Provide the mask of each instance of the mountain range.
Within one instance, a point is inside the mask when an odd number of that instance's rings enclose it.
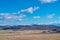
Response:
[[[39,25],[33,24],[35,25],[18,25],[10,26],[8,25],[4,26],[0,26],[0,30],[47,30],[56,29],[60,29],[60,26],[52,25]]]

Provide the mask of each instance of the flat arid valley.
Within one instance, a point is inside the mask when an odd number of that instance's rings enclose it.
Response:
[[[60,0],[0,0],[0,40],[60,40]]]
[[[42,30],[41,31],[39,30],[26,30],[18,31],[6,30],[1,30],[0,33],[0,40],[60,40],[60,33],[42,33],[41,34]]]

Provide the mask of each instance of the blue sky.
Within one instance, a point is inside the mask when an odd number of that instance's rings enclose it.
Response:
[[[0,0],[0,25],[23,25],[27,24],[25,25],[29,24],[27,25],[34,24],[40,24],[38,25],[43,24],[60,24],[60,0]]]

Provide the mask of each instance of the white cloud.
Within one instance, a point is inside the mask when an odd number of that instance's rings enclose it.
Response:
[[[35,16],[32,18],[37,19],[41,18],[39,17],[41,16]]]
[[[58,21],[56,20],[54,21],[44,22],[46,23],[42,22],[38,23],[38,25],[43,25],[41,24],[49,25],[53,24],[51,25],[60,24],[60,20]]]
[[[60,21],[58,22],[59,24],[60,22]]]
[[[50,19],[52,18],[57,14],[51,14],[46,17]]]
[[[57,22],[59,21],[54,21],[55,24],[59,23]]]
[[[47,3],[56,2],[58,0],[38,0],[42,3]]]
[[[9,15],[9,13],[0,13],[0,16]]]
[[[20,14],[22,12],[18,11],[17,14]]]
[[[45,23],[43,23],[38,23],[38,25],[41,25]]]
[[[60,22],[56,21],[52,21],[50,22],[46,23],[48,24],[58,24]]]
[[[0,19],[5,20],[19,20],[19,21],[23,19],[23,18],[27,16],[22,14],[18,16],[9,14],[1,14],[0,16],[2,17]]]
[[[41,23],[41,22],[37,24],[39,25],[46,25],[50,23],[47,23],[43,22]]]
[[[59,18],[60,20],[60,17],[58,17]]]
[[[23,20],[24,17],[26,17],[26,15],[21,15],[19,16],[14,16],[16,17],[13,19],[18,20],[20,21]]]
[[[32,13],[40,8],[38,7],[29,7],[29,8],[21,10],[21,12],[25,12]]]

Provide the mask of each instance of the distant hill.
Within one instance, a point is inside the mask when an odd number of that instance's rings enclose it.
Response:
[[[0,26],[0,30],[47,30],[56,29],[54,28],[59,29],[60,29],[60,26],[50,25],[19,25],[15,26]]]

